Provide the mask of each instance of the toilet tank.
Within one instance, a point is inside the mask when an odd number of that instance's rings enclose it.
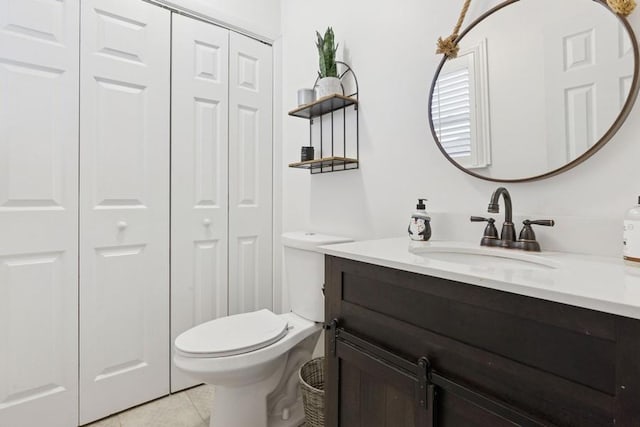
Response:
[[[337,243],[343,243],[352,241],[352,239],[306,232],[291,232],[282,234],[282,239],[284,247],[284,268],[291,310],[298,315],[312,321],[319,322],[324,321],[324,297],[322,291],[324,280],[324,254],[316,250],[319,246]]]

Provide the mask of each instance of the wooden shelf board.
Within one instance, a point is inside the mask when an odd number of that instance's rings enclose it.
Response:
[[[357,164],[358,160],[357,159],[342,157],[326,157],[324,158],[316,159],[308,161],[291,163],[290,162],[289,167],[295,168],[308,169],[315,169],[324,167],[339,166],[345,166],[349,164]]]
[[[287,113],[292,116],[308,119],[314,118],[330,112],[339,110],[352,105],[357,105],[358,101],[355,98],[337,94],[326,96],[317,100],[312,103],[303,105]]]

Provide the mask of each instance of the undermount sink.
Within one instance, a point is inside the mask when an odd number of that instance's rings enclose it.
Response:
[[[409,248],[409,252],[422,257],[426,260],[440,261],[466,265],[493,268],[511,269],[516,268],[557,269],[560,265],[558,261],[542,255],[511,249],[484,247],[461,242],[412,242]]]

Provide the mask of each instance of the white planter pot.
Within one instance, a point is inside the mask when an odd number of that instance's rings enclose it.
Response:
[[[321,78],[318,82],[316,92],[317,90],[317,99],[330,95],[337,94],[343,95],[343,92],[340,79],[336,77],[327,77]]]

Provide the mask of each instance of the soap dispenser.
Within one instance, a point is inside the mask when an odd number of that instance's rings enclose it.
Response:
[[[640,196],[638,199],[638,205],[636,205],[627,211],[624,219],[623,248],[623,255],[625,264],[635,266],[640,266]]]
[[[408,229],[409,236],[412,240],[419,241],[428,241],[431,236],[430,218],[426,211],[426,207],[424,203],[427,199],[420,198],[422,199],[418,199],[418,203],[416,207],[416,211],[412,214]]]

